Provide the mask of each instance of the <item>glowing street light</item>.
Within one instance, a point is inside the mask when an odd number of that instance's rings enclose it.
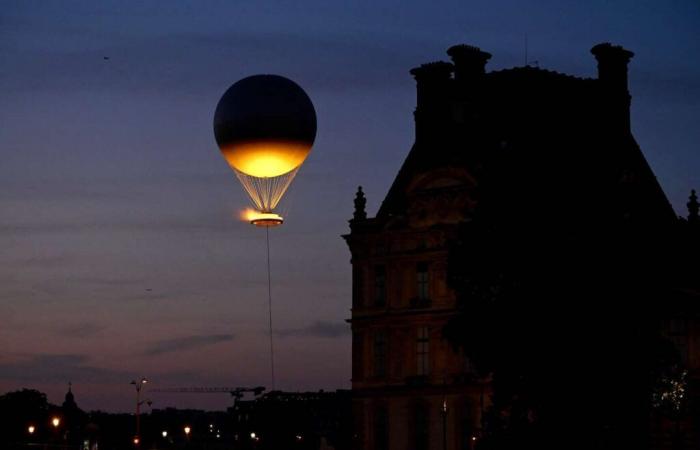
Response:
[[[27,430],[29,434],[33,434],[34,433],[36,429],[35,426],[31,425],[29,425]]]
[[[52,418],[51,422],[54,428],[58,428],[60,424],[61,421],[59,417],[56,416]]]
[[[185,435],[189,437],[189,436],[191,432],[191,428],[192,427],[186,426],[185,425],[184,430]]]
[[[143,377],[137,381],[138,380],[133,380],[129,383],[135,386],[136,394],[136,435],[134,438],[134,444],[139,446],[140,440],[140,409],[142,404],[147,402],[150,407],[151,402],[148,400],[142,401],[140,398],[141,389],[142,389],[144,385],[148,383],[147,378]]]
[[[168,434],[168,432],[164,430],[163,432],[162,430],[162,434],[161,432],[163,438],[167,438]]]

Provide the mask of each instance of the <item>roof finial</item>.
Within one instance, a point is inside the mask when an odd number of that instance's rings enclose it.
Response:
[[[358,186],[358,189],[354,201],[354,206],[355,208],[353,216],[353,220],[363,220],[367,218],[366,209],[365,211],[366,203],[366,199],[364,194],[362,190],[362,186]]]
[[[689,214],[688,215],[688,222],[696,224],[700,223],[700,203],[698,202],[698,198],[694,189],[691,192],[687,206]]]

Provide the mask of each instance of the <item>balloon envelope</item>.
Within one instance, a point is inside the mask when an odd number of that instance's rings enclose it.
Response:
[[[235,83],[224,93],[217,106],[214,119],[214,131],[217,143],[228,164],[236,171],[251,177],[264,178],[278,177],[298,169],[308,155],[316,135],[316,117],[313,104],[302,88],[292,81],[284,77],[276,75],[255,75],[243,79]]]

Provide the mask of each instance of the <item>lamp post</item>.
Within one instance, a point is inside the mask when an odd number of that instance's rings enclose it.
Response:
[[[172,435],[166,430],[162,430],[161,434],[163,441],[163,448],[171,448],[173,443],[174,443],[173,439],[173,435]]]
[[[447,450],[447,422],[448,412],[447,389],[447,375],[446,370],[443,374],[443,396],[441,408],[442,418],[442,438],[443,450]]]
[[[136,394],[136,411],[135,415],[136,419],[136,433],[135,437],[133,441],[136,447],[140,444],[140,409],[142,404],[145,403],[151,404],[150,400],[142,401],[140,397],[141,391],[143,387],[148,381],[145,377],[142,377],[139,381],[133,380],[129,383],[135,386]]]
[[[27,442],[30,443],[36,430],[36,428],[33,424],[29,424],[27,428],[27,433],[28,435]]]
[[[447,400],[446,395],[443,399],[442,407],[442,411],[443,445],[443,450],[447,450],[447,417],[448,413]]]
[[[52,433],[48,439],[54,443],[59,444],[60,440],[60,432],[59,427],[61,424],[61,419],[58,415],[53,415],[50,420],[50,424],[52,429]]]
[[[188,425],[187,424],[184,428],[184,432],[185,436],[186,446],[189,447],[190,440],[192,428]]]

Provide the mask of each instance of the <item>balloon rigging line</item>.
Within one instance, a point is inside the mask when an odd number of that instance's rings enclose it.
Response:
[[[275,177],[258,177],[252,176],[237,170],[235,172],[237,176],[251,200],[259,211],[264,212],[271,212],[277,205],[295,177],[300,167],[298,167],[286,173]]]
[[[265,227],[266,232],[267,254],[267,261],[268,283],[268,296],[269,318],[269,329],[270,351],[271,377],[272,390],[275,391],[275,380],[274,359],[273,336],[272,313],[271,279],[270,258],[269,227]]]

